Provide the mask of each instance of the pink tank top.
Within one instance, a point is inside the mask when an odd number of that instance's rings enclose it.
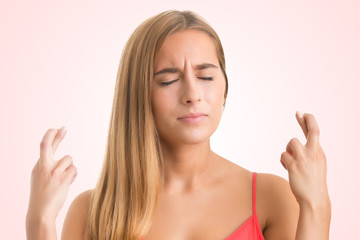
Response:
[[[264,237],[261,230],[257,216],[256,211],[256,172],[253,172],[253,179],[252,202],[253,214],[238,228],[229,236],[224,239],[225,240],[238,240],[242,239],[251,240],[264,240]]]

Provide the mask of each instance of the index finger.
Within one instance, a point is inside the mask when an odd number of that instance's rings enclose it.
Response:
[[[308,131],[305,119],[304,120],[303,114],[299,111],[297,111],[296,114],[296,118],[302,129],[306,139],[307,139]]]
[[[304,113],[302,119],[301,117],[298,121],[303,123],[302,127],[303,129],[303,131],[307,140],[307,141],[305,145],[313,146],[312,147],[317,145],[319,141],[319,136],[320,132],[319,127],[315,118],[312,114],[306,113]]]
[[[61,131],[57,129],[48,129],[43,138],[40,144],[40,157],[39,164],[45,164],[50,163],[53,157],[53,155],[59,143],[60,142],[56,140],[61,136]]]

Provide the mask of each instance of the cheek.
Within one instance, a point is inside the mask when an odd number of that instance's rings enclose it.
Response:
[[[165,93],[166,92],[158,91],[154,91],[153,94],[154,98],[153,96],[151,102],[152,106],[152,109],[154,117],[161,116],[162,116],[168,112],[171,105],[171,97],[167,96],[170,95]]]
[[[219,107],[217,106],[222,106],[224,102],[224,98],[225,84],[221,84],[219,83],[214,85],[212,91],[209,91],[208,98],[211,103],[211,105]]]

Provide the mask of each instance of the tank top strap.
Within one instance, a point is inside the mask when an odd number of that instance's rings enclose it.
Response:
[[[253,192],[252,197],[253,195],[252,200],[253,214],[256,215],[256,172],[253,172],[253,180],[252,178],[253,185],[252,194]]]

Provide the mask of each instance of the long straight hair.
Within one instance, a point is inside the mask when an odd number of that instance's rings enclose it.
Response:
[[[202,31],[208,34],[214,42],[220,66],[226,81],[226,86],[224,96],[226,100],[228,89],[228,82],[225,70],[225,59],[223,49],[219,37],[210,25],[198,15],[191,11],[185,11],[169,10],[156,15],[146,20],[137,27],[128,40],[123,50],[118,70],[108,134],[105,156],[101,173],[96,186],[93,190],[86,233],[87,239],[128,240],[138,240],[146,235],[154,218],[158,202],[158,197],[164,187],[164,165],[159,137],[156,129],[151,106],[151,89],[156,59],[160,49],[167,36],[178,31],[191,29]]]

